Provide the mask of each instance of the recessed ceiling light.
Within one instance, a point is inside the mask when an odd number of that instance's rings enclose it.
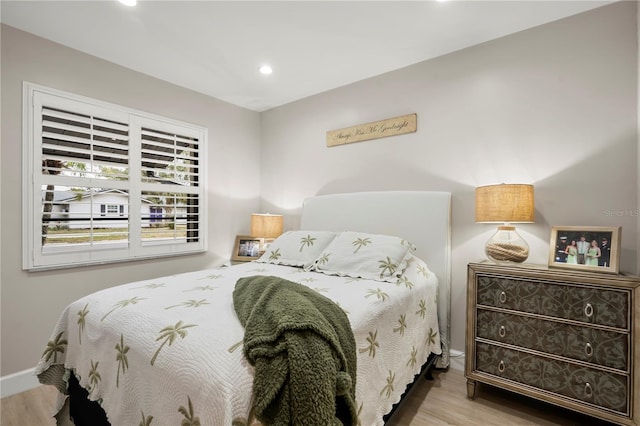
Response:
[[[136,5],[137,4],[137,0],[117,0],[121,3],[127,6],[131,6],[131,7]]]
[[[273,71],[270,65],[262,65],[259,69],[260,73],[267,75],[271,74]]]

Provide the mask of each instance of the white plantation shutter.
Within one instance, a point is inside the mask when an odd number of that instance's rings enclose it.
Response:
[[[146,128],[142,128],[141,136],[142,170],[143,181],[161,183],[165,180],[178,184],[188,186],[198,186],[198,157],[200,142],[197,138]]]
[[[200,184],[200,153],[202,149],[202,136],[196,132],[166,123],[157,123],[141,120],[140,138],[141,142],[140,160],[142,199],[148,201],[155,212],[153,219],[156,223],[160,222],[169,225],[162,234],[151,237],[153,229],[151,214],[142,213],[141,220],[142,241],[145,246],[157,245],[169,241],[183,241],[189,243],[199,240],[201,233],[201,195],[203,191]]]
[[[128,149],[128,123],[121,123],[95,116],[89,116],[73,112],[56,109],[42,105],[41,113],[42,121],[42,159],[57,160],[65,162],[74,162],[85,167],[84,171],[106,179],[127,179]],[[59,173],[63,171],[53,168],[48,170]],[[78,105],[68,105],[72,108]]]
[[[177,121],[25,83],[25,130],[24,153],[25,169],[24,234],[25,238],[24,269],[38,269],[73,266],[205,251],[204,212],[204,168],[206,129]]]

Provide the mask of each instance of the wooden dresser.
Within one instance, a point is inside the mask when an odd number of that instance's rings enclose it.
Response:
[[[477,381],[522,394],[618,424],[640,426],[640,278],[630,276],[594,273],[532,265],[504,266],[482,262],[468,264],[466,355],[467,394],[470,399],[475,397]]]

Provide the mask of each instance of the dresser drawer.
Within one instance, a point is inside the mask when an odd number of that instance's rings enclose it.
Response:
[[[626,416],[629,414],[628,383],[627,376],[614,374],[534,355],[484,343],[478,342],[476,346],[476,370],[493,375],[500,378],[517,382],[573,399],[605,408]]]
[[[514,278],[485,275],[477,275],[477,304],[573,320],[591,324],[596,324],[628,330],[630,326],[629,319],[630,293],[624,290],[604,289],[594,287],[569,285],[531,281]]]
[[[570,325],[523,316],[478,309],[477,314],[477,336],[483,338],[561,356],[609,367],[628,372],[629,368],[628,358],[629,338],[628,334],[596,329],[585,326]]]

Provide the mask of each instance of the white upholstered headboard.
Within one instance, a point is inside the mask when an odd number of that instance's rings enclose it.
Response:
[[[416,245],[416,255],[426,262],[432,272],[439,278],[439,302],[438,309],[441,337],[446,352],[438,366],[445,367],[449,364],[450,329],[451,231],[451,194],[447,192],[421,191],[384,191],[380,192],[365,192],[322,195],[308,198],[304,201],[300,228],[304,230],[355,231],[398,236]]]

